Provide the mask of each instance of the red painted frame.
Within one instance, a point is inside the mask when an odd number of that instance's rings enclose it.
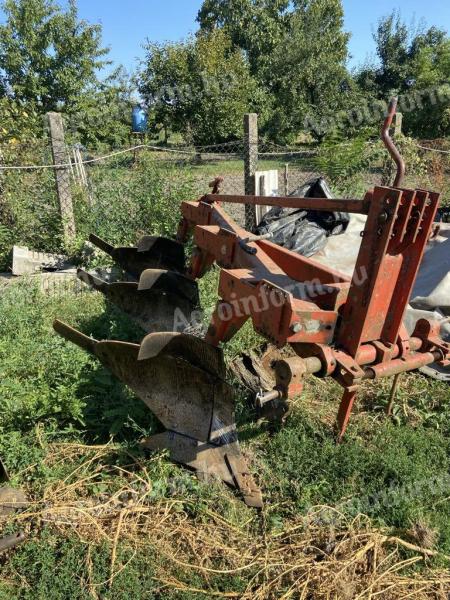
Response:
[[[339,200],[300,198],[269,198],[271,205],[327,211],[331,209],[368,214],[353,278],[349,278],[342,274],[263,239],[258,239],[233,221],[221,206],[221,201],[267,204],[268,198],[208,195],[195,202],[182,202],[182,216],[177,239],[183,243],[193,234],[195,246],[188,275],[194,279],[202,277],[214,262],[220,266],[219,301],[205,339],[213,345],[229,341],[250,317],[258,332],[280,348],[289,343],[301,358],[320,357],[322,374],[331,375],[345,388],[338,415],[339,435],[344,435],[361,380],[414,369],[421,365],[436,361],[444,362],[450,358],[450,348],[436,335],[436,326],[420,327],[416,336],[410,339],[403,325],[403,318],[439,205],[439,195],[432,192],[386,187],[377,187],[361,200]],[[297,358],[290,384],[281,393],[287,395],[300,392],[299,380],[306,370]]]

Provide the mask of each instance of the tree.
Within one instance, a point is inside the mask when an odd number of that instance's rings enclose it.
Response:
[[[41,116],[33,103],[29,103],[25,106],[21,103],[5,97],[0,97],[0,136],[1,144],[11,144],[12,148],[16,143],[29,144],[33,140],[38,139],[41,134],[43,129]]]
[[[6,16],[6,22],[0,26],[0,95],[12,98],[20,102],[32,102],[39,106],[42,111],[59,110],[70,111],[84,92],[97,83],[96,72],[108,63],[102,59],[109,51],[101,47],[101,26],[89,24],[83,20],[79,20],[75,0],[70,0],[66,12],[51,0],[6,0],[3,4],[3,10]]]
[[[413,81],[407,94],[411,97],[409,102],[401,102],[405,115],[405,132],[420,137],[437,137],[450,135],[450,39],[440,35],[441,31],[434,41],[418,39],[414,41],[415,49],[411,64],[411,69]]]
[[[264,94],[258,88],[257,83],[250,73],[249,66],[242,52],[235,48],[224,30],[215,30],[209,34],[203,33],[182,43],[157,44],[149,43],[146,49],[147,55],[139,76],[139,91],[152,111],[156,120],[176,132],[181,132],[188,141],[192,141],[198,145],[224,142],[241,137],[243,114],[251,110],[263,111],[264,103]]]
[[[327,132],[326,120],[348,103],[346,91],[350,90],[349,77],[346,67],[349,35],[343,31],[343,10],[341,0],[306,0],[301,4],[297,3],[296,11],[292,16],[289,29],[273,54],[271,90],[275,99],[275,109],[270,125],[271,135],[285,138],[294,137],[306,126],[319,139]]]
[[[381,66],[375,75],[375,83],[379,90],[384,95],[389,95],[394,90],[404,89],[410,76],[409,69],[409,62],[410,54],[409,50],[410,34],[407,26],[402,22],[398,13],[394,11],[386,17],[380,19],[377,29],[374,35],[377,53]]]
[[[357,75],[356,80],[363,91],[374,98],[386,100],[393,95],[400,95],[400,109],[404,114],[404,128],[406,133],[415,136],[434,136],[445,135],[450,132],[450,89],[448,76],[450,72],[450,41],[445,31],[435,27],[424,30],[415,30],[404,23],[396,11],[380,20],[374,36],[379,61],[379,65],[366,65]]]
[[[103,144],[111,148],[116,148],[126,143],[129,139],[131,127],[131,118],[133,103],[133,87],[129,76],[121,66],[104,80],[84,93],[75,101],[71,111],[66,117],[66,129],[69,137],[80,142],[90,148]]]
[[[171,43],[158,43],[148,42],[145,47],[146,57],[142,63],[142,68],[137,78],[139,91],[146,102],[151,114],[150,123],[154,127],[164,127],[166,142],[170,131],[183,131],[186,117],[185,98],[190,92],[190,75],[189,58],[194,52],[194,43],[191,39],[185,42]]]
[[[205,0],[198,14],[197,20],[200,25],[201,32],[211,33],[217,29],[224,29],[234,46],[244,51],[249,61],[251,73],[259,79],[263,78],[273,52],[288,28],[290,16],[290,0]]]

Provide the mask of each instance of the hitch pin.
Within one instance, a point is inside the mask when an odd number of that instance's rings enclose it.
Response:
[[[245,238],[239,241],[240,248],[249,254],[254,255],[257,253],[257,249],[249,246],[249,244],[257,241],[270,239],[273,237],[273,233],[268,233],[263,235],[256,235]]]
[[[258,408],[261,409],[268,403],[282,398],[283,395],[281,391],[277,389],[275,389],[269,392],[265,392],[261,389],[259,393],[256,396],[256,403]]]

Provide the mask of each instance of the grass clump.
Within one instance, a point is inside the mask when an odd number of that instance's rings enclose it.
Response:
[[[159,159],[150,153],[143,153],[136,162],[128,155],[107,163],[100,163],[89,169],[90,192],[76,187],[72,190],[75,219],[77,226],[76,240],[71,247],[66,247],[63,237],[63,231],[53,175],[50,171],[26,173],[7,172],[3,177],[2,184],[5,191],[0,202],[1,211],[0,224],[0,271],[8,271],[11,265],[11,245],[26,246],[36,251],[67,253],[75,261],[84,260],[84,245],[92,231],[116,245],[134,244],[140,236],[150,233],[172,236],[177,228],[179,217],[179,205],[182,200],[189,200],[197,195],[191,169]]]
[[[140,340],[143,333],[97,293],[43,295],[31,281],[11,285],[0,297],[0,395],[1,407],[0,452],[13,476],[12,484],[24,487],[32,503],[27,510],[3,522],[4,532],[25,529],[30,540],[3,561],[0,583],[0,598],[121,598],[132,593],[134,598],[276,598],[303,593],[315,598],[366,598],[369,590],[381,598],[436,598],[450,583],[443,569],[450,554],[449,499],[448,387],[414,375],[405,377],[399,395],[400,416],[390,421],[381,413],[388,396],[388,384],[366,386],[343,445],[336,446],[332,426],[340,390],[333,382],[310,379],[284,428],[273,433],[264,423],[256,423],[242,394],[237,403],[243,451],[264,492],[267,504],[261,514],[247,508],[233,492],[217,482],[201,483],[189,472],[170,463],[164,453],[151,456],[141,453],[136,442],[159,427],[149,410],[93,358],[53,333],[52,322],[56,316],[98,339]],[[226,353],[231,360],[239,350],[258,343],[250,330],[243,330]],[[214,273],[201,284],[206,306],[214,302],[216,281]],[[426,411],[441,415],[437,421],[422,411],[426,387],[431,401]]]

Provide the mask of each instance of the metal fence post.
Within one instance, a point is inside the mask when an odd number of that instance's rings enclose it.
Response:
[[[57,167],[54,169],[57,194],[59,202],[64,234],[65,245],[69,248],[75,239],[76,231],[71,190],[70,186],[71,182],[70,168],[66,166],[62,167]],[[63,119],[61,113],[52,112],[47,113],[49,123],[53,160],[53,164],[57,165],[67,164],[71,161],[65,144]]]
[[[245,157],[244,159],[245,195],[255,195],[256,184],[255,180],[255,176],[258,166],[258,115],[254,113],[244,114],[244,147]],[[251,231],[255,228],[256,221],[255,206],[245,205],[245,226],[247,230]]]

